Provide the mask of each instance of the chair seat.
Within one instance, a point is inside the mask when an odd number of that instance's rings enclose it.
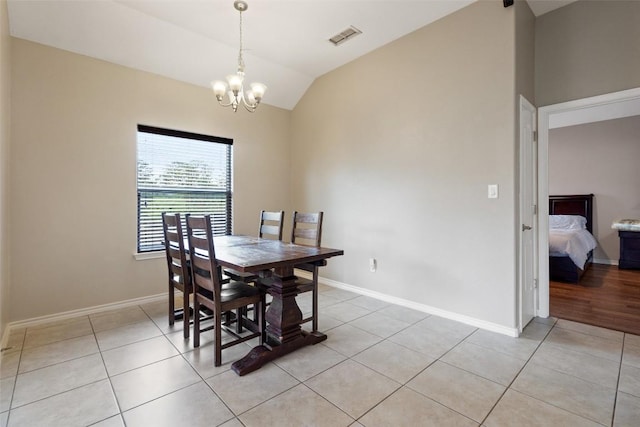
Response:
[[[236,270],[230,269],[224,269],[223,271],[224,275],[228,276],[232,280],[248,283],[254,282],[258,280],[258,276],[254,273],[246,272],[241,272]]]
[[[296,282],[295,282],[297,286],[300,293],[312,291],[315,286],[314,282],[312,280],[300,277],[297,277]]]
[[[235,281],[224,284],[221,287],[221,303],[228,302],[240,298],[252,297],[260,294],[260,289],[256,287],[240,282]],[[207,289],[199,288],[199,294],[210,300],[213,300],[213,293]]]
[[[221,291],[221,302],[224,303],[231,300],[239,298],[244,298],[253,296],[260,295],[260,289],[242,282],[234,281],[236,282],[231,282],[222,286]]]

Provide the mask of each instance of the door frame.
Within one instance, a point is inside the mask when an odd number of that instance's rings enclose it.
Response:
[[[561,127],[631,116],[640,114],[640,87],[623,91],[570,101],[538,108],[538,244],[538,307],[536,315],[545,318],[549,316],[549,267],[548,234],[548,207],[549,187],[548,164],[549,128]]]
[[[537,188],[537,151],[535,134],[537,130],[537,108],[521,94],[519,100],[519,189],[520,199],[519,203],[518,240],[519,255],[518,260],[518,312],[517,317],[518,329],[520,334],[530,319],[523,319],[525,311],[531,315],[535,316],[537,312],[537,297],[536,284],[538,271],[537,258],[537,243],[538,239],[537,228],[537,213],[534,207],[538,204],[537,199],[538,195]],[[525,220],[524,215],[525,209],[530,209],[533,216],[530,226],[534,229],[526,232],[531,233],[532,249],[529,260],[525,260],[524,239],[524,230]],[[530,169],[531,175],[532,199],[530,206],[525,206],[524,189],[524,171]],[[523,124],[523,114],[529,114],[533,115],[531,123],[530,147],[524,147],[525,139]],[[533,310],[524,310],[525,294],[527,286],[531,286],[530,297],[533,303]],[[531,262],[532,283],[527,282],[528,278],[525,275],[525,266],[527,262]],[[530,149],[533,158],[525,157],[523,148]],[[525,165],[525,161],[530,163],[528,169]]]

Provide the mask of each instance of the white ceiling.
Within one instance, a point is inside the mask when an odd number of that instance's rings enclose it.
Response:
[[[231,0],[8,0],[10,32],[13,36],[209,88],[211,80],[222,79],[236,69],[239,41],[239,18]],[[269,86],[263,103],[292,110],[314,79],[350,61],[468,5],[476,0],[248,0],[249,8],[243,14],[244,52],[247,82],[259,81]],[[576,0],[527,0],[537,16]],[[361,30],[362,34],[336,48],[327,39],[352,25]]]

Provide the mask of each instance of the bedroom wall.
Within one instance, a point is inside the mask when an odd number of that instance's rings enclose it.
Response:
[[[7,4],[5,0],[0,0],[0,342],[4,334],[5,329],[9,319],[9,295],[8,250],[9,239],[8,234],[8,165],[8,152],[10,133],[10,119],[11,115],[10,106],[11,95],[10,91],[11,77],[10,73],[11,53],[8,21]]]
[[[611,229],[611,225],[614,220],[622,218],[640,218],[640,169],[637,164],[640,157],[640,116],[624,118],[549,130],[549,194],[577,194],[594,193],[594,234],[600,246],[594,251],[594,259],[601,262],[612,261],[617,264],[619,257],[619,240],[616,230]]]
[[[260,209],[291,209],[289,188],[290,112],[266,105],[254,114],[233,111],[218,106],[210,90],[14,38],[12,42],[12,119],[10,205],[12,238],[11,245],[11,321],[26,319],[166,292],[166,264],[163,258],[144,261],[133,260],[136,243],[136,124],[143,124],[234,138],[234,231],[240,233],[254,233]]]
[[[323,245],[345,249],[345,256],[330,260],[320,275],[342,283],[511,328],[515,327],[515,126],[515,8],[504,8],[501,1],[480,1],[385,46],[317,79],[292,112],[292,182],[293,206],[299,210],[324,210]],[[499,199],[487,199],[487,184],[499,184]],[[378,259],[378,271],[369,272],[369,257]]]
[[[538,107],[632,88],[640,87],[640,1],[602,1],[580,0],[538,17],[535,24],[536,50],[536,102]]]

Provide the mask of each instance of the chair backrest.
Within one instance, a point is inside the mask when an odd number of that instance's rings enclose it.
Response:
[[[165,248],[169,277],[169,281],[176,285],[181,285],[190,286],[190,269],[187,263],[186,253],[184,243],[184,236],[182,228],[181,217],[179,213],[169,213],[163,212],[162,215],[164,239]]]
[[[321,243],[322,231],[323,212],[311,213],[302,213],[295,211],[293,214],[293,221],[291,239],[291,243],[320,247]]]
[[[262,210],[260,214],[260,218],[259,235],[260,238],[271,238],[279,240],[282,240],[283,229],[284,219],[284,211],[271,212]]]
[[[196,216],[187,214],[186,219],[187,233],[189,245],[189,251],[192,269],[192,281],[195,293],[199,288],[203,288],[213,293],[213,300],[219,304],[220,300],[221,284],[216,261],[210,215]]]

